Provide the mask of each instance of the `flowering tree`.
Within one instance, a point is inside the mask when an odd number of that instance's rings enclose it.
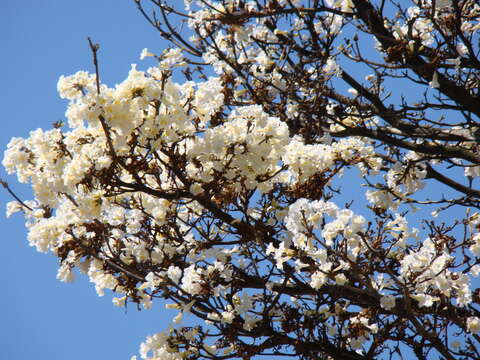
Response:
[[[2,164],[22,182],[31,182],[35,200],[9,202],[7,212],[23,211],[27,221],[29,243],[42,252],[52,251],[60,260],[58,279],[71,282],[75,268],[88,275],[100,296],[106,288],[115,292],[114,305],[123,306],[130,302],[148,310],[156,299],[165,299],[179,313],[166,330],[150,337],[140,346],[143,359],[225,359],[288,356],[303,359],[480,359],[480,192],[474,179],[480,175],[480,21],[480,5],[474,0],[416,0],[409,2],[350,0],[261,0],[185,1],[185,8],[174,8],[160,0],[145,3],[135,0],[140,12],[173,46],[157,56],[144,49],[141,56],[156,56],[158,65],[143,72],[133,66],[126,79],[113,89],[100,82],[98,46],[90,42],[96,70],[91,74],[82,71],[58,80],[59,96],[70,100],[66,114],[69,130],[57,124],[51,131],[34,130],[27,139],[12,138]],[[189,313],[188,325],[182,326],[182,316]]]

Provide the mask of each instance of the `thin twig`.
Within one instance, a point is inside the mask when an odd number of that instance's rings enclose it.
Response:
[[[7,182],[0,179],[0,184],[9,192],[11,196],[15,198],[15,200],[19,202],[22,206],[31,211],[33,211],[33,209],[31,208],[22,201],[9,187],[8,183]]]
[[[96,82],[97,94],[100,95],[99,67],[98,62],[97,53],[100,47],[99,44],[94,44],[89,36],[88,40],[93,57],[93,63],[95,68],[96,78]],[[106,137],[107,143],[111,157],[114,162],[118,162],[118,159],[116,155],[110,135],[109,128],[103,116],[99,114],[99,120]]]
[[[86,38],[88,39],[89,45],[92,51],[93,57],[93,62],[95,67],[96,79],[96,83],[97,93],[98,95],[100,94],[100,90],[99,71],[98,66],[97,51],[98,51],[100,47],[98,43],[96,44],[93,43],[90,37]]]

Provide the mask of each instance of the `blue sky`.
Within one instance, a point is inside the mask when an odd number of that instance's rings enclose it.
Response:
[[[30,131],[39,128],[50,129],[52,123],[63,118],[67,103],[58,97],[56,84],[59,77],[83,70],[94,72],[86,36],[101,44],[99,55],[102,80],[112,86],[125,78],[132,63],[138,63],[141,69],[153,64],[145,61],[140,65],[139,55],[144,46],[159,53],[167,46],[136,9],[133,0],[84,0],[80,2],[60,0],[0,1],[0,37],[3,55],[0,60],[2,84],[0,88],[1,119],[0,146],[2,154],[12,136],[26,137]],[[17,214],[7,220],[4,215],[5,204],[12,199],[0,188],[0,223],[2,247],[0,254],[0,359],[28,359],[127,359],[138,352],[139,345],[147,335],[161,330],[172,316],[157,304],[157,309],[139,312],[132,306],[126,311],[112,305],[109,294],[102,298],[98,297],[92,285],[83,277],[71,285],[56,281],[57,259],[51,255],[40,254],[28,245],[22,216]],[[31,199],[27,186],[21,186],[0,167],[0,178],[8,180],[13,189],[24,199]]]

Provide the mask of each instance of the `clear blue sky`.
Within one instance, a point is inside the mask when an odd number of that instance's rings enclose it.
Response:
[[[93,71],[87,36],[100,43],[99,59],[103,81],[112,86],[125,78],[132,63],[138,63],[141,69],[154,64],[139,60],[140,51],[145,47],[160,53],[166,45],[136,9],[133,0],[88,0],[76,1],[54,0],[32,0],[0,1],[0,39],[2,44],[0,101],[1,109],[0,154],[3,159],[3,151],[12,136],[26,137],[30,131],[39,128],[50,129],[52,123],[63,118],[67,103],[58,97],[55,87],[59,76],[71,74],[79,70]],[[22,216],[18,214],[7,220],[4,215],[6,202],[11,200],[6,192],[0,189],[0,228],[2,233],[0,259],[0,359],[47,359],[51,360],[102,359],[127,359],[138,352],[138,347],[147,335],[161,330],[172,316],[157,305],[157,310],[139,312],[132,306],[127,311],[112,305],[110,294],[100,299],[96,294],[93,286],[83,277],[71,285],[56,281],[57,260],[51,255],[40,254],[28,245]],[[0,167],[0,177],[7,180],[23,198],[30,198],[27,186],[21,186]]]

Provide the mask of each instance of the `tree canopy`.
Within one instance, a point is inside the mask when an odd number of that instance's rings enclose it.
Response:
[[[3,167],[33,188],[34,200],[16,199],[7,205],[7,215],[20,211],[25,215],[30,245],[59,257],[58,279],[72,282],[75,269],[88,276],[100,295],[107,288],[115,293],[114,304],[145,309],[165,303],[179,312],[169,325],[140,345],[142,359],[251,359],[258,358],[339,359],[480,359],[480,198],[480,5],[474,0],[369,1],[365,0],[185,0],[183,4],[158,0],[134,0],[141,14],[173,46],[158,53],[144,49],[140,58],[155,57],[159,63],[143,72],[133,65],[126,79],[113,88],[101,82],[102,61],[99,45],[88,39],[93,58],[91,74],[83,71],[59,78],[58,94],[69,100],[65,124],[57,122],[51,130],[33,130],[28,138],[13,138],[4,154]]]

